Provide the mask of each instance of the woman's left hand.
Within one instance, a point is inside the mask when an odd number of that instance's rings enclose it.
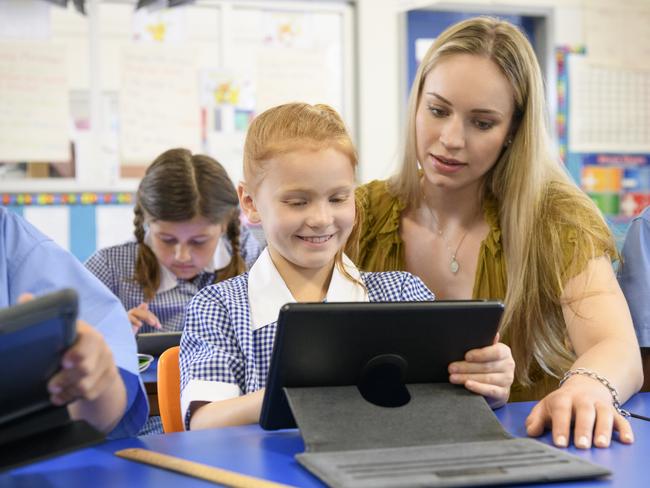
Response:
[[[570,378],[559,388],[549,394],[536,404],[526,421],[527,435],[536,437],[542,435],[546,427],[551,427],[554,444],[559,447],[567,447],[569,443],[572,419],[574,421],[573,434],[574,445],[579,448],[586,449],[594,445],[602,448],[609,447],[613,430],[618,431],[620,442],[629,444],[633,442],[633,433],[629,422],[614,409],[611,394],[607,388],[594,379],[581,375],[575,375]]]
[[[465,360],[450,363],[448,370],[450,374],[449,379],[450,383],[464,385],[468,390],[484,396],[492,408],[497,408],[505,404],[509,398],[510,388],[514,379],[515,364],[509,346],[499,342],[499,335],[497,334],[493,345],[468,351],[465,355]]]

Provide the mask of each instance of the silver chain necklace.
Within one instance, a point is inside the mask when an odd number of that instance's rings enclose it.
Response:
[[[463,234],[454,251],[450,246],[449,242],[445,236],[437,218],[433,212],[426,198],[426,195],[422,192],[424,203],[435,224],[435,231],[443,241],[451,257],[449,268],[454,275],[458,273],[460,265],[456,257],[461,246],[471,227],[466,230]]]

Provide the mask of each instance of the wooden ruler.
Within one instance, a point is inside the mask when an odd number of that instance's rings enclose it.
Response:
[[[155,466],[164,469],[180,473],[212,482],[235,488],[292,488],[287,485],[277,483],[250,476],[244,475],[231,471],[226,470],[164,454],[140,448],[129,448],[114,452],[117,456],[123,458]]]

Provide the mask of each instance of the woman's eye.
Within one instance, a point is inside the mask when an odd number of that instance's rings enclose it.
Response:
[[[494,125],[494,123],[490,121],[475,120],[475,126],[481,130],[487,130],[491,129]]]
[[[436,117],[443,117],[447,115],[447,113],[445,110],[435,107],[430,107],[432,106],[428,107],[428,108],[432,115]]]
[[[296,207],[297,206],[301,206],[306,204],[306,202],[302,200],[287,200],[289,201],[285,201],[285,202],[287,205]]]

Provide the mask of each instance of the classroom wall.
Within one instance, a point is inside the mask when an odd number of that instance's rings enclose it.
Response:
[[[181,146],[210,155],[222,163],[235,183],[241,178],[241,154],[247,127],[254,114],[276,104],[294,100],[330,104],[340,112],[353,131],[355,126],[353,60],[352,7],[344,0],[198,0],[186,6],[164,9],[135,9],[136,0],[86,0],[87,17],[79,14],[70,1],[67,10],[41,0],[0,0],[0,142],[0,200],[84,261],[95,249],[132,238],[132,204],[137,184],[147,165],[165,149]],[[74,144],[75,164],[69,165],[71,140]],[[54,170],[64,176],[44,178]],[[27,178],[13,179],[23,169]]]
[[[426,0],[357,0],[358,78],[358,142],[361,158],[361,173],[363,182],[384,177],[395,170],[399,162],[403,128],[406,86],[404,81],[406,48],[403,43],[404,15],[405,10],[421,8],[454,8],[492,13],[507,12],[548,12],[552,17],[552,46],[586,46],[587,52],[592,51],[592,61],[611,67],[613,61],[620,66],[634,66],[647,71],[650,60],[650,3],[645,0],[622,0],[614,2],[607,0],[552,0],[534,1],[500,0],[496,2],[481,0],[452,0],[441,2]],[[551,117],[555,116],[558,94],[554,83],[550,82],[548,88]],[[602,18],[608,20],[606,27],[600,22]]]
[[[345,86],[339,98],[359,149],[361,182],[389,176],[397,168],[403,134],[407,87],[405,12],[412,9],[431,8],[446,10],[461,10],[497,14],[531,14],[547,16],[549,23],[549,53],[546,71],[550,116],[558,149],[576,180],[592,187],[587,189],[604,211],[617,211],[618,223],[624,226],[641,205],[650,204],[650,158],[643,155],[650,138],[641,134],[636,153],[625,155],[626,146],[613,148],[620,152],[609,158],[608,147],[600,148],[605,156],[590,154],[582,147],[570,147],[567,135],[574,117],[569,117],[566,66],[573,54],[606,71],[597,75],[610,80],[615,73],[624,76],[632,67],[638,74],[640,90],[646,85],[650,71],[650,3],[646,0],[593,1],[571,0],[551,0],[529,1],[501,0],[497,3],[481,0],[436,2],[429,0],[359,0],[350,3],[353,14],[346,17],[352,35],[345,38],[341,83]],[[115,164],[112,144],[103,144],[109,149],[108,159],[92,159],[94,166],[84,168],[67,190],[81,195],[108,195],[108,204],[88,202],[76,206],[62,199],[60,187],[50,180],[9,182],[0,179],[3,203],[22,213],[82,259],[96,248],[131,238],[131,201],[115,200],[120,195],[132,195],[138,180],[115,179],[115,168],[109,169],[106,164]],[[207,69],[229,57],[245,64],[251,56],[236,56],[223,43],[224,39],[232,39],[233,33],[212,31],[210,25],[221,22],[213,10],[207,10],[213,17],[192,15],[193,37],[200,65]],[[127,3],[109,13],[109,22],[101,31],[113,41],[102,47],[103,56],[109,64],[98,68],[103,74],[103,84],[113,92],[117,89],[121,72],[112,67],[133,27],[128,21],[134,5]],[[72,49],[74,59],[83,59],[85,46],[73,43],[74,36],[87,35],[89,27],[82,17],[60,24],[52,35]],[[66,67],[71,86],[78,92],[89,86],[89,71],[72,62]],[[257,9],[276,4],[290,10],[306,2],[267,2],[252,2]],[[92,140],[82,139],[77,149],[88,156]],[[235,180],[240,175],[231,168],[238,165],[235,152],[230,151],[231,174]],[[333,2],[332,12],[326,11],[325,18],[334,19],[342,2]],[[635,185],[623,200],[620,185]],[[114,181],[109,187],[97,188],[96,181]],[[582,69],[582,76],[595,76],[593,71]],[[32,192],[28,204],[23,193],[15,198],[20,192]],[[608,115],[594,114],[593,119],[608,119]],[[111,100],[107,98],[105,110],[112,110]],[[625,129],[634,124],[615,121]],[[106,211],[107,205],[114,205],[115,211]],[[61,17],[63,13],[53,10],[55,16]],[[220,47],[210,49],[211,41]],[[650,128],[650,121],[640,121]],[[217,1],[204,4],[221,4]]]

